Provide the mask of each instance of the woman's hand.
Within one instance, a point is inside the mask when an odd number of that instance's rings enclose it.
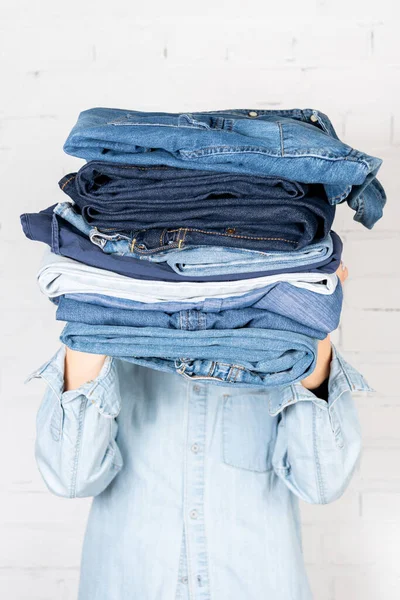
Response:
[[[83,384],[96,378],[99,374],[104,363],[106,357],[102,355],[91,354],[72,350],[66,347],[65,365],[64,384],[64,391],[74,390]]]
[[[301,382],[303,386],[310,390],[318,388],[329,376],[330,370],[330,364],[332,357],[332,352],[330,336],[329,334],[325,339],[319,342],[318,347],[318,352],[316,364],[314,371],[309,376],[303,380]],[[342,284],[344,283],[348,276],[348,270],[342,262],[336,273]]]

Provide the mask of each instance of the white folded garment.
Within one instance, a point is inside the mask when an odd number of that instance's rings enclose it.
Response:
[[[122,298],[145,303],[166,302],[174,301],[181,302],[199,302],[209,298],[224,298],[242,295],[251,291],[260,289],[277,282],[287,282],[297,287],[303,288],[321,294],[333,294],[338,281],[336,274],[304,273],[287,273],[235,281],[189,282],[170,282],[135,279],[118,274],[110,271],[88,266],[82,263],[53,253],[47,248],[37,277],[41,292],[51,298],[66,294],[85,293],[93,293]]]

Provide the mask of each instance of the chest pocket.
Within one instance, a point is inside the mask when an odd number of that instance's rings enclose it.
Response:
[[[272,454],[275,444],[277,424],[277,419],[270,416],[268,409],[268,400],[266,392],[247,392],[243,389],[231,395],[223,395],[222,444],[223,461],[227,464],[239,468],[259,472],[265,472],[272,469]]]

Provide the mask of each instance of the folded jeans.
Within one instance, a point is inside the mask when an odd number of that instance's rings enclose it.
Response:
[[[262,387],[269,388],[289,385],[303,379],[314,370],[316,359],[317,341],[305,336],[291,332],[272,331],[260,329],[214,330],[186,331],[147,327],[142,328],[93,325],[81,323],[67,323],[60,338],[65,345],[74,350],[115,357],[151,368],[179,374],[190,379],[200,379],[220,385],[232,384],[243,387]]]
[[[150,304],[146,310],[116,307],[106,307],[99,304],[91,304],[63,296],[58,299],[57,320],[72,322],[80,322],[95,325],[111,325],[137,327],[156,327],[172,329],[189,330],[254,328],[289,331],[320,339],[324,339],[328,333],[336,329],[339,323],[342,304],[342,290],[339,284],[333,295],[325,296],[286,284],[279,283],[269,288],[261,298],[255,298],[253,303],[240,296],[238,300],[247,305],[217,310],[211,305],[211,310],[207,311],[207,305],[196,308],[186,308],[183,304],[180,310],[173,311],[157,308]]]
[[[93,161],[82,167],[78,173],[71,173],[63,177],[59,183],[61,189],[72,198],[87,224],[108,231],[132,231],[154,229],[187,229],[187,239],[201,239],[203,244],[214,245],[220,244],[266,250],[296,250],[327,237],[335,214],[335,207],[328,203],[323,186],[302,184],[275,177],[264,177],[239,173],[224,173],[158,166],[140,167]]]
[[[285,273],[258,278],[237,281],[215,282],[181,282],[178,286],[173,282],[165,282],[159,281],[155,286],[153,281],[125,277],[103,269],[98,269],[70,259],[55,254],[46,249],[37,277],[40,288],[45,295],[51,298],[67,294],[98,294],[146,303],[163,302],[200,302],[210,298],[222,299],[242,296],[247,293],[257,291],[262,294],[266,287],[277,282],[287,282],[296,287],[303,288],[321,294],[334,294],[338,281],[337,274],[301,273]]]
[[[154,252],[144,249],[143,245],[133,243],[133,236],[125,233],[103,233],[87,224],[82,217],[69,202],[64,202],[54,206],[54,213],[72,225],[86,236],[106,253],[141,259],[156,263],[167,263],[173,271],[181,275],[195,278],[212,276],[241,274],[244,278],[246,274],[272,274],[286,272],[316,271],[330,273],[335,272],[339,266],[342,250],[342,243],[338,235],[333,231],[325,238],[300,250],[288,252],[277,251],[263,252],[246,249],[214,246],[197,246],[178,249],[171,247],[165,251]]]

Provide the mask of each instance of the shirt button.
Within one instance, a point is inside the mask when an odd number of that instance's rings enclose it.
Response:
[[[190,514],[190,518],[193,519],[197,519],[198,517],[198,512],[197,510],[193,510],[188,514]]]
[[[189,583],[188,582],[188,578],[189,577],[185,576],[181,578],[181,582],[185,584]]]
[[[310,120],[313,122],[318,122],[318,116],[316,114],[312,114],[310,117]]]
[[[248,115],[251,117],[257,117],[258,115],[259,114],[255,111],[249,111]]]
[[[191,447],[191,451],[194,453],[198,453],[199,449],[199,447],[197,443],[194,443]]]
[[[200,386],[198,385],[194,385],[193,389],[194,391],[194,392],[198,393],[200,390]]]

